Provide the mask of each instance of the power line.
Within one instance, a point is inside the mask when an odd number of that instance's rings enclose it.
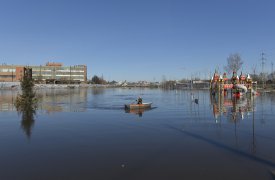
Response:
[[[264,83],[265,85],[264,80],[265,82],[264,68],[265,62],[266,60],[265,55],[267,55],[263,52],[261,53],[261,57],[262,71],[262,75],[261,73],[262,79],[262,85],[264,89]]]
[[[274,78],[274,73],[273,66],[273,62],[271,62],[271,73],[272,81]]]
[[[261,54],[261,59],[262,69],[262,73],[264,73],[264,67],[266,59],[264,56],[266,55],[263,51]]]

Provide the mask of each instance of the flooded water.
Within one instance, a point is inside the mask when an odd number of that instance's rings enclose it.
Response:
[[[275,95],[266,93],[254,98],[248,98],[234,99],[210,96],[208,91],[199,91],[177,90],[165,91],[158,89],[106,89],[102,88],[94,89],[53,89],[36,91],[39,98],[38,109],[32,118],[18,113],[13,105],[17,92],[4,90],[0,91],[0,180],[23,180],[98,179],[116,180],[175,179],[248,179],[252,180],[275,179]],[[133,102],[140,94],[143,98],[143,102],[153,102],[152,108],[141,111],[124,111],[124,104]]]

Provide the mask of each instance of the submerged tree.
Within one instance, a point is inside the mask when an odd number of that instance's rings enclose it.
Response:
[[[227,65],[224,67],[225,71],[229,74],[233,72],[237,72],[240,68],[241,70],[241,68],[243,64],[243,62],[239,53],[234,53],[236,54],[230,54],[228,58],[227,59]]]
[[[15,102],[15,106],[17,110],[18,113],[22,115],[22,118],[21,125],[23,129],[26,133],[29,138],[31,134],[31,129],[34,123],[34,115],[36,111],[37,107],[37,99],[34,90],[33,91],[34,83],[32,77],[32,73],[30,68],[24,68],[24,75],[20,82],[21,86],[21,94],[18,95]]]
[[[31,74],[31,69],[27,68],[24,68],[24,73],[23,77],[20,82],[22,94],[19,94],[16,99],[15,104],[16,107],[18,111],[22,111],[25,106],[30,105],[34,106],[36,101],[35,93],[33,89],[34,85],[34,83]]]

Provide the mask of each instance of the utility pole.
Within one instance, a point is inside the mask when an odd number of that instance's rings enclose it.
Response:
[[[265,84],[264,80],[265,81],[264,67],[266,59],[264,56],[265,56],[265,53],[263,52],[261,53],[261,57],[262,71],[262,88],[264,88]]]
[[[256,68],[254,68],[253,71],[254,79],[256,76]]]
[[[273,62],[271,62],[271,72],[272,82],[274,78],[273,63]]]

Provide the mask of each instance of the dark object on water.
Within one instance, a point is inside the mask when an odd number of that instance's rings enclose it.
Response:
[[[197,104],[198,104],[198,99],[196,98],[195,100],[194,95],[195,94],[191,93],[191,100]]]

